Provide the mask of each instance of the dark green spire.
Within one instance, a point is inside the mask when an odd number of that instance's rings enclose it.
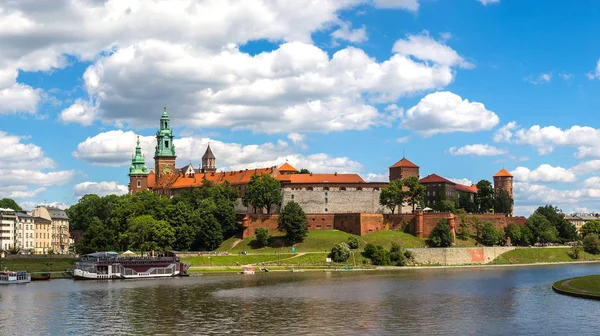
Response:
[[[163,113],[160,119],[160,129],[156,132],[157,145],[155,149],[155,157],[168,156],[176,156],[175,149],[173,142],[174,135],[171,129],[170,120],[165,105]]]
[[[141,150],[139,135],[137,137],[137,144],[135,153],[132,158],[132,163],[129,170],[129,175],[148,175],[148,169],[146,165],[145,164],[145,160]]]

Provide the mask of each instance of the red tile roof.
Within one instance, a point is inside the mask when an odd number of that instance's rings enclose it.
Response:
[[[419,182],[423,184],[430,183],[441,183],[456,184],[456,183],[449,180],[438,175],[434,174],[431,174],[419,180]]]
[[[402,158],[401,160],[397,162],[389,168],[403,167],[408,168],[418,168],[420,167],[416,165],[410,161],[405,158]]]
[[[358,174],[339,174],[304,174],[282,175],[278,177],[279,180],[285,183],[301,184],[312,183],[366,183]]]
[[[468,186],[460,184],[456,184],[455,187],[455,188],[457,191],[461,191],[469,193],[473,193],[476,194],[477,192],[477,188],[476,184],[472,184],[471,186]]]
[[[283,173],[286,172],[298,172],[298,170],[286,162],[281,166],[278,169],[279,171]]]
[[[148,179],[147,184],[148,182],[148,188],[152,188],[153,187],[155,183],[155,179],[156,179],[154,170],[150,170],[150,173],[148,175]]]
[[[494,177],[512,177],[514,176],[507,171],[503,167],[499,172],[494,175]]]

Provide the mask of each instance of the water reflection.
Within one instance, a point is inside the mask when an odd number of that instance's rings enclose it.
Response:
[[[392,272],[338,272],[272,273],[253,276],[229,275],[215,275],[163,280],[96,282],[78,282],[63,280],[0,287],[0,323],[2,334],[51,335],[124,335],[225,334],[362,335],[404,334],[435,335],[523,335],[566,334],[575,330],[583,334],[595,334],[600,324],[594,316],[600,303],[554,294],[549,285],[559,279],[573,276],[600,273],[600,265],[585,264],[536,267],[408,270]]]

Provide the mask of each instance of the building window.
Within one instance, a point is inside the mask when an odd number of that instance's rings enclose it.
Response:
[[[167,141],[169,140],[165,141],[165,148],[169,148],[169,141]]]
[[[435,196],[436,195],[435,191],[432,192],[433,196]]]
[[[328,198],[326,196],[325,201],[325,203],[328,203]]]
[[[362,191],[362,187],[357,187],[357,191]]]
[[[138,180],[137,183],[137,187],[140,188],[141,188],[141,180]]]
[[[325,208],[325,212],[328,212],[328,210],[329,209]]]
[[[293,201],[294,199],[294,195],[292,193],[291,198]]]
[[[430,191],[427,191],[427,196],[430,196]]]
[[[308,192],[309,191],[312,191],[313,189],[313,187],[307,187]]]
[[[346,189],[346,187],[340,187],[341,192],[342,191],[345,191]]]

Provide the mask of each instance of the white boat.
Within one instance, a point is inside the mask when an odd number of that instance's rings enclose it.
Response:
[[[175,255],[159,257],[123,257],[115,252],[98,252],[82,256],[79,261],[74,263],[73,276],[75,280],[99,280],[122,279],[159,278],[163,278],[179,276],[186,276],[190,265],[182,262]]]
[[[31,282],[31,275],[25,272],[4,271],[0,271],[0,285],[3,284],[16,284],[27,283]]]
[[[241,274],[248,275],[253,275],[255,274],[255,270],[254,267],[250,266],[243,266],[242,269]]]

